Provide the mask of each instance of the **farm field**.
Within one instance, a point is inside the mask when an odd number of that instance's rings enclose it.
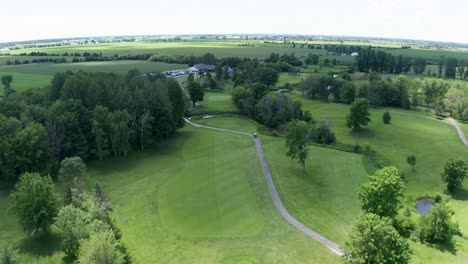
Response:
[[[24,65],[0,66],[0,72],[13,72],[30,74],[53,75],[58,72],[71,71],[79,71],[102,72],[125,73],[132,69],[137,69],[143,72],[157,72],[181,69],[186,69],[188,66],[184,64],[169,64],[160,62],[138,61],[108,61],[106,62],[91,62],[69,63],[57,63],[59,64],[50,63],[28,64]]]
[[[41,88],[49,85],[51,80],[52,80],[52,76],[48,75],[36,74],[21,73],[15,72],[2,72],[0,69],[0,76],[7,75],[13,75],[13,82],[12,87],[18,92],[24,91],[24,90]],[[3,95],[5,89],[1,88],[0,91],[0,95]]]
[[[227,41],[205,40],[207,41],[154,42],[150,42],[117,43],[71,46],[51,47],[41,48],[23,49],[11,51],[11,55],[19,54],[24,52],[28,52],[40,51],[52,54],[61,54],[65,52],[71,53],[80,52],[101,52],[105,56],[113,56],[114,54],[125,55],[150,54],[178,55],[193,56],[200,56],[209,52],[214,54],[218,57],[244,57],[264,59],[269,56],[272,52],[281,53],[287,53],[294,52],[300,56],[305,56],[309,53],[313,53],[325,55],[327,51],[321,50],[312,50],[304,48],[292,48],[292,45],[278,44],[265,44],[257,42],[241,41]]]

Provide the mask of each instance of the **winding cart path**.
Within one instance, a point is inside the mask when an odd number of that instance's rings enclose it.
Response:
[[[312,230],[300,222],[296,219],[287,211],[282,202],[277,191],[273,181],[269,167],[264,154],[260,139],[252,134],[250,133],[240,131],[224,129],[200,125],[194,123],[187,119],[185,119],[185,122],[195,127],[208,129],[220,131],[225,132],[241,134],[249,137],[254,138],[256,148],[257,152],[263,171],[268,187],[270,193],[274,204],[277,210],[284,219],[300,231],[316,240],[328,248],[334,253],[340,256],[342,256],[344,253],[339,245],[329,240],[322,235]]]

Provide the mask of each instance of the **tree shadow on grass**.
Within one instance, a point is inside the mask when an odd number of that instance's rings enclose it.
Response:
[[[435,244],[429,243],[425,244],[432,248],[436,249],[442,252],[448,252],[452,254],[453,255],[457,255],[457,250],[454,243],[452,242],[444,242],[446,243],[441,243]]]
[[[28,237],[24,239],[20,242],[19,248],[20,252],[31,255],[41,257],[51,256],[61,251],[61,240],[58,236],[50,234],[52,235],[36,236]]]
[[[461,201],[467,201],[468,199],[468,190],[466,189],[461,189],[451,194],[449,195],[451,195],[453,199]]]
[[[372,138],[375,137],[375,132],[371,129],[367,127],[362,127],[357,130],[353,131],[350,132],[351,135],[355,140]],[[358,141],[357,143],[359,143]]]

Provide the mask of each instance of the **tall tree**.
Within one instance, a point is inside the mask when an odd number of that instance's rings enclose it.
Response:
[[[352,105],[351,104],[350,112],[346,117],[346,126],[351,129],[353,130],[357,130],[358,129],[362,126],[366,126],[371,120],[370,118],[370,114],[368,110],[369,101],[367,99],[363,98],[359,98],[354,101]]]
[[[171,102],[174,115],[174,120],[176,121],[177,125],[178,128],[182,128],[185,124],[184,119],[185,114],[187,110],[187,102],[186,97],[184,93],[178,83],[174,79],[170,79],[168,82],[168,95]]]
[[[255,75],[258,82],[265,84],[268,88],[273,85],[274,85],[278,82],[279,76],[279,72],[276,70],[272,68],[268,67],[260,67],[255,73]]]
[[[393,217],[397,215],[402,199],[404,195],[405,187],[404,183],[399,174],[397,168],[392,166],[393,167],[386,167],[377,171],[375,174],[369,177],[369,182],[361,186],[358,192],[359,199],[361,200],[363,211],[376,214],[382,217]]]
[[[196,102],[201,101],[203,101],[204,95],[204,90],[202,86],[197,82],[193,81],[194,82],[189,82],[188,88],[189,94],[190,97],[194,107],[196,106]]]
[[[10,212],[16,216],[21,227],[28,234],[40,234],[47,233],[59,210],[60,204],[59,197],[55,190],[55,187],[50,176],[42,176],[36,173],[25,173],[20,178],[18,182],[15,186],[10,196],[11,205]]]
[[[345,264],[368,264],[377,263],[400,264],[405,264],[410,262],[412,252],[406,239],[402,237],[392,225],[392,221],[387,218],[382,218],[377,215],[371,213],[367,213],[358,218],[349,236],[344,248],[345,254],[343,257]]]
[[[69,157],[61,161],[59,172],[59,175],[64,182],[69,186],[70,186],[75,179],[82,179],[86,174],[87,169],[86,165],[82,160],[80,157]]]
[[[13,76],[11,75],[4,75],[1,77],[1,81],[4,87],[5,94],[7,95],[14,91],[11,86],[11,84],[13,81]]]
[[[129,137],[130,139],[130,132],[129,124],[132,119],[129,113],[125,110],[120,110],[113,113],[109,115],[109,122],[111,130],[111,137],[112,149],[115,156],[119,156],[126,157],[130,148]]]
[[[154,118],[147,109],[141,115],[138,120],[138,129],[140,136],[140,149],[143,150],[144,150],[144,146],[145,134],[146,130],[150,124],[151,121],[155,119]]]
[[[15,159],[14,166],[16,173],[15,177],[19,177],[19,174],[26,172],[38,172],[44,174],[49,174],[54,166],[56,161],[53,159],[46,131],[42,125],[37,123],[29,123],[22,129],[17,130],[15,134],[14,133],[13,147],[15,151],[14,158]]]
[[[308,145],[307,138],[308,128],[307,124],[303,121],[294,121],[289,123],[288,128],[288,132],[285,143],[287,148],[286,156],[291,157],[292,160],[296,159],[305,169],[305,162],[308,155]]]
[[[109,152],[109,136],[110,132],[109,121],[109,116],[110,114],[107,108],[102,106],[97,106],[94,110],[92,122],[92,133],[94,137],[95,147],[95,151],[100,160],[107,156]]]

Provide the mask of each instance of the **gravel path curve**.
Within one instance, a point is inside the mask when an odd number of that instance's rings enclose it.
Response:
[[[448,122],[449,121],[451,125],[455,127],[462,142],[467,146],[468,146],[468,140],[466,138],[464,133],[462,129],[456,121],[452,118],[448,118]]]
[[[185,118],[185,122],[195,127],[208,129],[220,131],[240,134],[248,136],[254,139],[257,152],[260,160],[264,175],[266,179],[268,187],[270,193],[275,206],[277,210],[283,218],[287,221],[292,225],[302,232],[316,240],[328,248],[334,253],[340,256],[342,256],[344,253],[339,245],[329,240],[320,234],[310,229],[306,226],[300,222],[291,215],[289,213],[284,206],[281,200],[274,184],[268,164],[264,155],[263,149],[259,138],[254,138],[253,134],[245,132],[233,130],[224,129],[212,127],[196,124]]]

